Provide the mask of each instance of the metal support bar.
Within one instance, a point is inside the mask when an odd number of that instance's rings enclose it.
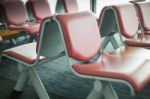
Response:
[[[104,50],[110,41],[114,49],[120,48],[119,47],[119,46],[117,42],[114,37],[115,36],[106,36],[103,41],[102,46],[102,47]]]
[[[114,48],[115,49],[119,48],[119,46],[115,38],[113,37],[115,36],[110,36],[110,41],[112,45]]]
[[[109,37],[105,37],[103,40],[103,42],[101,46],[103,49],[104,50],[108,44],[109,42]]]

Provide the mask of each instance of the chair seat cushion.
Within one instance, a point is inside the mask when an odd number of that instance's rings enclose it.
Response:
[[[40,23],[29,23],[22,25],[18,26],[14,25],[9,25],[10,30],[11,29],[20,30],[27,30],[30,35],[34,35],[38,33],[40,28]]]
[[[145,33],[140,33],[139,35],[139,39],[133,40],[126,40],[124,41],[126,45],[134,46],[139,47],[150,47],[150,35],[145,35]]]
[[[36,43],[28,43],[30,44],[25,44],[20,46],[8,49],[1,53],[4,54],[8,56],[10,56],[16,59],[29,64],[33,64],[35,61],[37,56],[36,51]],[[45,57],[40,57],[42,59]]]
[[[145,33],[143,34],[150,35],[150,31],[145,31],[147,32],[143,32]]]
[[[144,40],[145,41],[137,40],[126,40],[124,41],[126,45],[128,45],[138,47],[150,47],[150,41]]]
[[[138,58],[123,56],[119,56],[103,53],[102,54],[102,55],[97,62],[92,63],[88,64],[74,64],[73,66],[73,70],[78,73],[82,75],[86,75],[89,76],[106,78],[118,79],[126,81],[132,85],[135,91],[135,92],[139,92],[150,80],[150,71],[149,73],[150,68],[149,63],[150,65],[150,61],[147,60],[139,57]]]
[[[111,55],[115,55],[121,57],[119,56],[128,57],[139,57],[145,59],[150,59],[149,55],[150,57],[150,50],[148,49],[147,49],[140,47],[126,46],[128,45],[121,47],[117,49],[116,50],[111,52]]]
[[[144,40],[150,40],[150,34],[147,33],[150,33],[150,31],[146,31],[148,32],[140,33],[138,34],[139,38],[139,39]]]

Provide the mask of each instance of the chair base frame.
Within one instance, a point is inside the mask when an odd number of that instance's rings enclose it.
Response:
[[[106,36],[103,41],[102,47],[104,50],[107,46],[109,42],[111,43],[113,48],[115,49],[119,48],[119,46],[116,40],[115,39],[114,35],[109,35],[111,36]]]
[[[86,99],[101,99],[102,97],[103,95],[105,99],[119,99],[117,95],[110,82],[102,82],[98,80],[95,80],[94,82],[94,86],[92,90],[89,94]]]
[[[35,89],[35,90],[40,98],[41,99],[49,99],[51,98],[47,95],[49,94],[47,93],[45,88],[43,84],[42,85],[42,81],[41,81],[37,72],[35,68],[36,67],[31,67],[27,69],[23,69],[27,67],[25,66],[21,65],[23,64],[18,64],[18,68],[21,73],[18,80],[16,85],[14,89],[14,90],[19,92],[24,90],[22,89],[24,88],[26,83],[27,83],[28,80],[30,80],[33,85],[33,86]],[[20,69],[21,67],[22,66],[22,70]]]

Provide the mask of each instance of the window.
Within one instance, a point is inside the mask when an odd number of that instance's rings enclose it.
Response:
[[[96,5],[97,3],[96,7],[97,5],[96,11],[97,9],[96,14],[96,15],[98,18],[102,10],[105,6],[108,6],[114,4],[126,3],[132,0],[97,0]]]
[[[53,14],[55,14],[55,8],[57,1],[58,0],[48,0],[48,2],[49,2],[52,13]]]
[[[90,0],[77,0],[77,2],[79,6],[79,10],[82,11],[86,10],[90,10]]]

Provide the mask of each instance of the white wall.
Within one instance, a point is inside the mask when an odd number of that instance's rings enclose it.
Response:
[[[96,16],[100,16],[99,15],[104,6],[106,6],[114,4],[126,3],[132,0],[97,0],[97,11]]]
[[[55,8],[57,0],[48,0],[51,7],[51,10],[54,15],[55,13]]]
[[[77,0],[79,6],[79,10],[82,11],[86,10],[90,10],[90,0]]]

